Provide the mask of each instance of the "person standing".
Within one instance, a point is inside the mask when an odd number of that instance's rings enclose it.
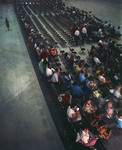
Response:
[[[8,29],[9,32],[9,22],[7,18],[5,18],[5,22],[6,26]]]
[[[76,46],[78,46],[80,38],[79,35],[80,37],[80,32],[76,27],[76,30],[74,34],[74,39]]]
[[[85,40],[86,42],[87,36],[87,31],[86,24],[82,29],[81,33],[82,31],[82,42],[84,45]]]

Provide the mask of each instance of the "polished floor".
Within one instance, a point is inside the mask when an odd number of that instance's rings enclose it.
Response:
[[[6,5],[0,5],[0,71],[1,69],[0,76],[0,150],[60,150],[64,150],[64,147],[61,141],[55,126],[44,98],[43,94],[41,90],[35,73],[25,45],[15,13],[12,4]],[[10,31],[7,31],[5,24],[5,17],[7,17],[10,23]]]

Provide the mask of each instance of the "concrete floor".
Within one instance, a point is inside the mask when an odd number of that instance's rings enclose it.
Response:
[[[64,150],[64,148],[56,129],[51,116],[38,82],[24,42],[12,5],[0,5],[0,71],[1,69],[0,76],[0,150],[60,150]],[[4,20],[6,16],[10,22],[10,31],[7,31]]]
[[[56,129],[42,93],[39,85],[25,45],[12,5],[0,5],[0,71],[1,69],[0,78],[0,150],[59,150],[63,150],[64,148]],[[121,17],[121,1],[119,0],[116,1],[112,0],[102,1],[98,0],[97,2],[94,0],[89,1],[87,0],[75,0],[75,2],[71,0],[67,0],[66,3],[67,5],[71,5],[84,10],[91,11],[96,15],[106,22],[106,20],[116,26],[122,26]],[[121,136],[110,139],[108,150],[115,150],[115,148],[119,150],[121,147]],[[10,22],[10,26],[11,30],[7,31],[4,20],[7,16]]]

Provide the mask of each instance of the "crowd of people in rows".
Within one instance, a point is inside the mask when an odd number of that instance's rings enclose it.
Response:
[[[89,40],[89,38],[93,38],[93,40],[104,39],[105,39],[111,36],[112,38],[116,38],[118,39],[121,35],[120,30],[120,26],[119,26],[116,28],[106,21],[105,22],[95,16],[91,11],[89,12],[88,12],[84,10],[79,10],[78,8],[71,6],[65,6],[65,3],[61,3],[63,2],[59,0],[55,1],[51,0],[47,0],[46,5],[52,9],[53,9],[53,11],[59,15],[63,15],[65,17],[69,19],[71,27],[71,34],[75,41],[75,42],[77,46],[81,38],[82,42],[83,45],[84,43],[84,42]],[[45,1],[44,4],[45,6]]]
[[[60,50],[60,52],[50,43],[44,40],[42,36],[37,33],[36,29],[27,16],[22,13],[20,17],[28,34],[28,39],[37,53],[40,60],[39,64],[39,68],[43,77],[45,78],[46,82],[51,88],[54,94],[61,105],[62,109],[66,112],[68,121],[73,124],[77,132],[76,137],[76,142],[82,143],[85,147],[93,147],[99,139],[108,139],[112,133],[112,129],[105,122],[104,118],[115,123],[117,128],[122,128],[122,111],[121,98],[122,100],[121,91],[121,80],[120,76],[121,66],[121,52],[120,45],[115,42],[112,38],[117,38],[120,36],[120,32],[116,29],[106,22],[104,23],[96,17],[90,12],[82,11],[74,7],[66,7],[64,3],[48,0],[47,6],[51,6],[56,13],[61,13],[72,20],[74,25],[70,30],[72,35],[75,40],[75,44],[78,45],[80,33],[82,39],[82,43],[84,43],[88,37],[101,37],[98,41],[96,46],[92,45],[90,50],[88,54],[88,59],[90,67],[94,66],[93,75],[88,76],[87,69],[85,64],[82,60],[76,59],[75,52],[66,53]],[[65,66],[67,70],[64,72],[61,67],[59,60],[59,56],[61,57]],[[77,27],[73,22],[77,23],[82,22],[82,26]]]

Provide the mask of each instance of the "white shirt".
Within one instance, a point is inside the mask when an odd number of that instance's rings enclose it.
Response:
[[[79,36],[80,34],[79,30],[76,30],[74,34],[74,35]]]
[[[101,64],[100,60],[96,57],[93,58],[94,62],[98,65]]]
[[[119,98],[121,96],[120,92],[115,90],[113,93],[115,96],[115,97]]]
[[[89,133],[87,132],[86,134],[83,130],[81,133],[81,139],[83,142],[84,143],[88,143],[89,137]]]
[[[67,115],[69,119],[72,119],[74,117],[71,115],[75,113],[76,112],[72,109],[71,109],[70,105],[67,109]]]
[[[102,83],[105,83],[105,78],[104,77],[99,75],[98,78],[101,82],[102,79],[104,79],[104,82]]]
[[[82,29],[82,33],[85,34],[87,33],[87,31],[86,27],[83,27]]]
[[[54,73],[52,77],[51,76],[51,81],[55,83],[58,82],[58,77],[57,73]]]
[[[52,71],[50,68],[46,67],[46,75],[47,77],[51,76],[53,72]]]

